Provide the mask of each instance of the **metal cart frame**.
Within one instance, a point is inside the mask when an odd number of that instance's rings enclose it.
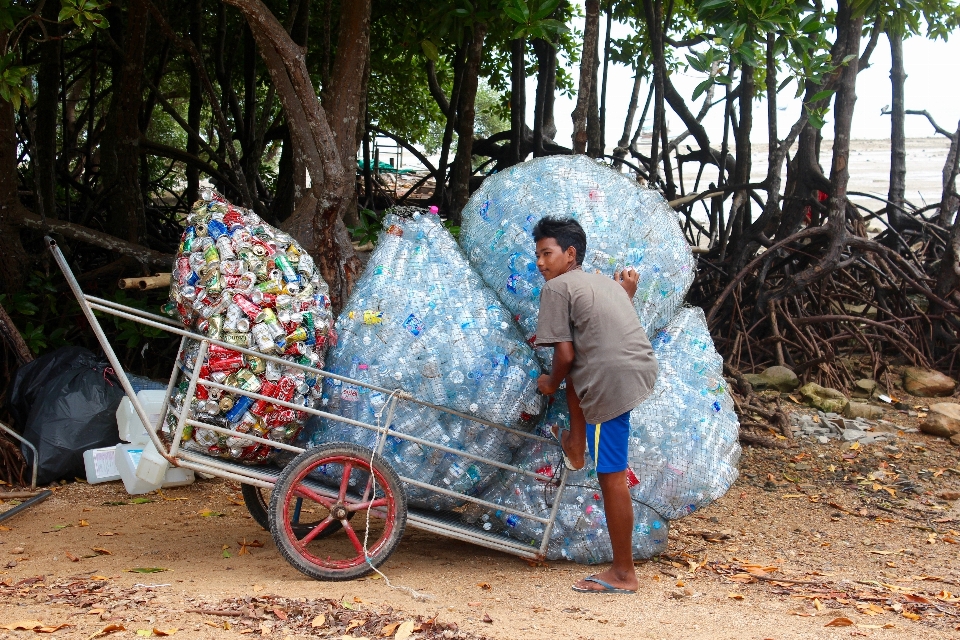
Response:
[[[397,502],[404,513],[388,514],[386,503],[365,491],[357,505],[366,512],[368,528],[370,514],[385,518],[400,518],[398,542],[405,522],[420,529],[530,559],[541,559],[545,556],[567,478],[566,468],[559,463],[560,477],[551,477],[393,430],[390,425],[399,402],[410,402],[528,439],[556,445],[555,441],[420,400],[401,390],[391,390],[233,345],[186,329],[179,322],[83,293],[56,241],[46,237],[48,246],[142,423],[146,426],[152,444],[170,464],[265,489],[289,485],[288,471],[299,461],[302,470],[307,459],[323,457],[325,447],[309,450],[196,420],[191,417],[189,408],[199,386],[265,401],[271,404],[374,431],[379,434],[376,451],[365,450],[364,456],[373,461],[382,451],[388,436],[408,441],[556,486],[556,496],[548,516],[528,513],[395,474],[402,483],[541,523],[545,526],[542,540],[536,546],[463,522],[454,514],[406,507],[405,496]],[[200,378],[200,365],[190,369],[181,366],[181,354],[188,340],[200,342],[196,363],[203,362],[211,344],[298,369],[319,379],[329,378],[388,395],[383,426],[362,422]],[[103,330],[94,312],[100,312],[152,327],[181,337],[177,358],[166,391],[162,412],[156,425],[149,419]],[[210,455],[184,446],[184,433],[187,426],[203,429],[288,451],[298,456],[285,467],[247,465]],[[318,573],[302,566],[302,560],[283,553],[295,567],[314,578],[336,580],[350,579],[370,572],[389,557],[392,547],[382,558],[370,555],[364,542],[364,565],[348,571],[338,566]],[[337,491],[318,482],[307,482],[303,471],[293,493],[332,500],[337,497]],[[279,510],[282,504],[275,492],[270,506],[271,532],[280,548],[283,534]],[[189,382],[179,415],[171,401],[181,375]],[[171,434],[162,432],[169,412],[177,417],[176,431]],[[356,547],[357,539],[346,518],[340,518],[340,524],[348,529]],[[342,480],[339,496],[342,502],[347,486],[347,472]],[[371,477],[375,476],[373,467],[365,467]],[[291,526],[287,523],[286,532],[289,538]],[[394,489],[403,494],[402,486]]]

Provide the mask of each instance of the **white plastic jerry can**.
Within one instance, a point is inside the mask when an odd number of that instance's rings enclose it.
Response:
[[[141,444],[118,444],[115,451],[116,466],[127,492],[133,496],[151,492],[163,487],[185,486],[194,483],[195,476],[192,470],[171,466],[157,451],[151,442]]]

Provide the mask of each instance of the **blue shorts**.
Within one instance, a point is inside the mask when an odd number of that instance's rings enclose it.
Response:
[[[597,473],[615,473],[625,471],[628,467],[628,443],[630,428],[629,411],[617,417],[599,424],[586,424],[587,443],[589,452],[595,463]]]

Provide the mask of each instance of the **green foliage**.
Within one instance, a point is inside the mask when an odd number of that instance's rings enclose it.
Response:
[[[501,6],[503,12],[517,24],[511,35],[511,39],[524,38],[538,38],[552,42],[559,34],[569,32],[569,28],[562,22],[550,17],[558,8],[561,0],[529,0],[505,0]]]
[[[369,243],[376,243],[379,235],[383,228],[383,221],[386,214],[364,208],[359,211],[359,225],[347,228],[351,234],[353,240],[361,245]]]
[[[24,30],[34,21],[40,22],[40,15],[31,12],[12,0],[0,0],[0,30],[7,32],[7,38],[3,49],[0,53],[0,99],[12,103],[14,110],[19,110],[22,104],[33,105],[34,97],[28,78],[33,74],[31,67],[19,59],[20,52],[16,45]],[[62,7],[58,19],[61,23],[72,23],[87,37],[95,31],[109,26],[108,20],[100,13],[108,4],[100,4],[92,0],[62,0]]]
[[[58,18],[59,22],[71,22],[82,31],[85,36],[90,36],[96,29],[105,29],[109,27],[109,23],[107,19],[101,12],[106,9],[109,3],[98,3],[93,0],[61,0],[61,8]]]
[[[14,110],[19,110],[21,103],[33,104],[33,95],[25,79],[32,73],[28,67],[15,64],[14,52],[0,56],[0,98],[13,104]]]

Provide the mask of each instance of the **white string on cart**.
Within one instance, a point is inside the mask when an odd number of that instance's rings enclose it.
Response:
[[[396,389],[390,395],[376,414],[376,420],[377,438],[371,450],[371,456],[369,461],[371,489],[368,506],[366,510],[366,518],[363,545],[363,551],[366,562],[385,582],[389,588],[408,592],[416,600],[430,600],[436,597],[429,593],[418,591],[410,587],[401,585],[394,585],[386,575],[371,563],[368,548],[370,513],[376,492],[376,478],[373,467],[374,458],[380,446],[381,439],[386,436],[390,425],[381,425],[381,418],[384,410],[391,405],[392,401],[401,394],[402,390]]]

